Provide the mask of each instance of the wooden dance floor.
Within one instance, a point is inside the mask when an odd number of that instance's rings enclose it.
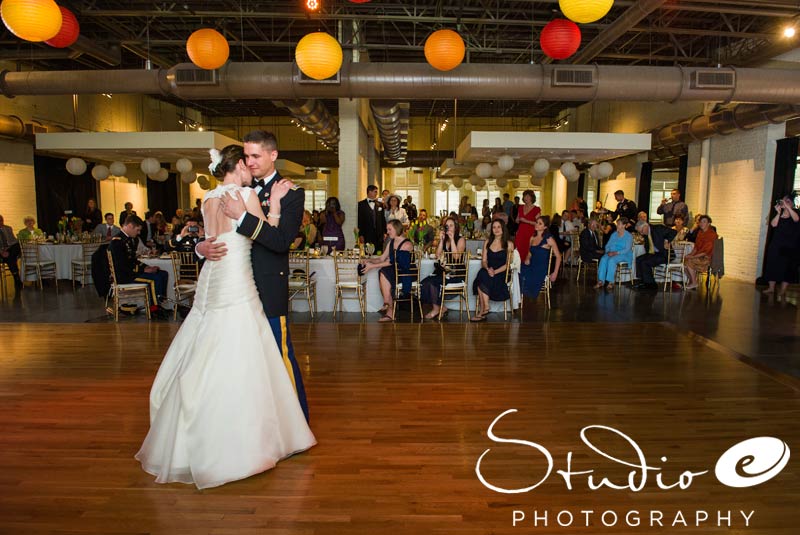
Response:
[[[800,523],[800,437],[798,384],[758,369],[661,323],[437,324],[293,324],[292,337],[306,378],[316,448],[282,462],[270,472],[204,492],[183,484],[157,485],[133,458],[148,428],[148,392],[158,366],[178,324],[0,324],[3,347],[0,368],[0,534],[318,534],[661,533],[796,534]],[[776,437],[757,442],[755,471],[764,471],[784,460],[786,452],[773,459],[765,445],[785,443],[796,451],[786,466],[767,482],[744,489],[721,484],[714,468],[728,448],[753,437]],[[511,494],[491,490],[480,481],[475,466],[486,449],[479,471],[486,484],[508,490],[536,486],[530,491]],[[704,475],[689,476],[689,488],[659,488],[676,484],[685,470]],[[596,486],[604,479],[624,489],[589,488],[589,477]],[[494,419],[514,408],[494,425],[492,441],[486,434]]]

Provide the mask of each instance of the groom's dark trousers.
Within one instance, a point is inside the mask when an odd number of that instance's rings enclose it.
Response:
[[[252,257],[254,277],[264,311],[268,319],[289,375],[293,383],[301,406],[308,421],[309,413],[301,372],[295,357],[287,322],[288,308],[289,249],[297,234],[301,224],[304,206],[304,191],[297,187],[281,199],[281,212],[278,226],[274,227],[254,215],[246,213],[237,232],[253,240]],[[282,178],[276,171],[273,178],[261,188],[258,194],[265,216],[269,211],[271,186]]]

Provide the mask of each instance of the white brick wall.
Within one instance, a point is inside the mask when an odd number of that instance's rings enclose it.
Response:
[[[4,218],[5,224],[11,226],[15,233],[24,227],[22,219],[26,216],[31,215],[38,219],[36,205],[35,182],[33,162],[33,149],[31,145],[21,142],[0,140],[0,213]]]

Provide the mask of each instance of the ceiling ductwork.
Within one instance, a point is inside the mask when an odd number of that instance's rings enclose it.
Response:
[[[305,100],[294,100],[272,101],[277,107],[285,107],[301,123],[303,127],[311,131],[329,147],[334,150],[338,145],[340,134],[338,122],[331,115],[326,107],[320,100],[312,99]]]
[[[293,63],[230,63],[219,70],[216,83],[200,85],[179,83],[177,71],[191,69],[192,65],[182,64],[167,70],[34,71],[24,72],[4,72],[0,74],[0,89],[5,96],[118,93],[164,94],[190,101],[196,99],[260,99],[266,96],[273,99],[342,98],[361,98],[398,100],[441,99],[572,101],[659,101],[743,102],[773,104],[800,104],[800,70],[776,69],[721,68],[718,72],[736,81],[732,86],[719,88],[697,86],[695,71],[707,72],[709,68],[599,65],[464,64],[449,72],[433,72],[428,65],[421,63],[347,63],[342,66],[339,84],[301,82]],[[553,82],[562,79],[572,75],[581,83],[573,85]]]
[[[384,159],[391,164],[398,164],[405,161],[407,154],[410,108],[409,103],[383,100],[372,100],[370,104],[377,127],[379,131],[384,150]]]
[[[669,124],[651,131],[653,143],[653,148],[650,159],[654,161],[670,159],[686,154],[689,143],[710,138],[715,135],[727,135],[738,130],[748,130],[769,124],[779,124],[800,116],[800,105],[773,105],[741,104],[732,108],[717,111],[707,115],[700,115],[678,122]]]
[[[39,133],[60,132],[68,131],[65,128],[53,125],[46,125],[36,121],[28,123],[24,122],[20,117],[13,115],[0,115],[0,137],[16,139],[33,139],[35,134]]]

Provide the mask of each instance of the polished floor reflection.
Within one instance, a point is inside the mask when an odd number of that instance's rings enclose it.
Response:
[[[0,533],[165,534],[304,534],[587,533],[674,533],[670,526],[679,513],[689,524],[684,533],[741,533],[794,535],[800,518],[796,504],[800,483],[797,463],[791,463],[772,479],[758,487],[737,489],[722,485],[714,476],[715,463],[729,447],[755,436],[777,437],[793,447],[800,443],[798,385],[786,384],[662,322],[534,321],[530,323],[442,324],[294,324],[293,336],[309,394],[312,427],[320,444],[310,451],[280,463],[275,470],[204,492],[180,484],[158,485],[132,459],[148,427],[148,392],[163,354],[179,325],[171,322],[151,323],[0,324],[5,350],[0,361]],[[572,475],[572,491],[555,471],[567,469],[567,453],[572,451],[572,473],[589,471],[625,486],[629,468],[590,450],[579,438],[582,428],[600,425],[615,429],[631,439],[670,485],[686,470],[709,473],[696,476],[687,490],[660,490],[652,471],[643,490],[589,490],[587,473]],[[501,444],[486,437],[493,419],[513,408],[494,428],[495,436],[538,443],[553,457],[553,471],[537,489],[519,495],[490,491],[476,476],[476,461],[489,448],[480,473],[489,484],[506,489],[527,487],[544,478],[548,469],[542,452],[524,444]],[[637,450],[612,430],[593,430],[590,440],[609,455],[635,463]],[[647,523],[653,511],[661,515],[666,527],[626,524],[632,510]],[[572,529],[558,527],[556,518],[563,510],[573,514]],[[694,526],[700,510],[710,518]],[[533,524],[547,514],[548,528]],[[584,510],[595,511],[584,528]],[[607,295],[612,311],[617,297]]]

